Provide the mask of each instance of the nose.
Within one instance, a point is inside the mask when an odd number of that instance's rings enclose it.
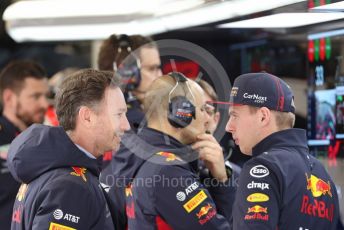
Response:
[[[203,112],[205,121],[207,125],[209,124],[211,117],[207,111],[206,110]]]
[[[233,119],[229,118],[227,123],[226,126],[225,130],[228,132],[232,133],[233,131],[233,127],[232,120]]]
[[[157,71],[157,77],[158,77],[162,76],[162,72],[161,68],[158,68]]]
[[[49,105],[49,104],[48,100],[46,96],[42,96],[40,100],[40,106],[46,110],[48,109]]]
[[[130,129],[130,125],[128,120],[126,116],[124,116],[124,118],[121,122],[121,129],[124,133],[124,131],[129,131]]]

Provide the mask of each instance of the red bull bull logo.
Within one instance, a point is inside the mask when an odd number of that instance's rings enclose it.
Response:
[[[197,216],[199,220],[198,222],[202,225],[203,225],[213,218],[216,214],[216,210],[212,207],[212,205],[208,203],[206,206],[201,207],[201,208],[197,214],[196,212],[196,216]]]
[[[16,207],[13,211],[12,218],[12,222],[14,222],[20,224],[21,222],[21,218],[23,210],[23,206],[21,205],[19,205],[17,209]]]
[[[213,207],[208,203],[207,205],[202,207],[198,213],[196,213],[196,214],[199,219],[203,216],[207,214],[208,214],[209,210]]]
[[[126,214],[129,219],[135,219],[135,208],[133,200],[132,202],[126,204]]]
[[[132,196],[132,184],[130,183],[125,189],[126,198],[127,197]]]
[[[156,154],[164,157],[165,157],[167,162],[171,161],[175,161],[177,158],[177,156],[175,154],[166,152],[160,152]]]
[[[329,180],[327,183],[321,179],[311,174],[309,178],[306,172],[307,188],[307,190],[310,190],[314,198],[315,197],[320,197],[320,196],[328,194],[331,198],[332,197],[331,186]]]
[[[73,167],[71,168],[75,171],[70,173],[70,174],[76,176],[80,177],[86,182],[87,180],[85,175],[86,171],[86,168],[77,167]]]
[[[259,205],[255,205],[255,206],[248,208],[247,214],[248,213],[267,213],[265,214],[269,213],[267,211],[267,207],[263,207]]]

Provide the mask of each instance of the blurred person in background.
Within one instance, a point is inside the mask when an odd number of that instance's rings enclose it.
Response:
[[[48,81],[46,73],[41,65],[31,60],[17,60],[9,63],[0,73],[0,91],[1,101],[3,108],[0,118],[0,205],[0,228],[5,230],[10,229],[13,206],[20,184],[14,180],[7,167],[7,154],[9,146],[13,139],[21,132],[28,128],[31,124],[44,122],[44,115],[48,107],[47,95],[48,93]]]
[[[139,129],[140,124],[144,119],[142,104],[146,91],[155,79],[162,75],[161,68],[161,63],[158,48],[155,42],[149,37],[138,35],[117,35],[113,34],[107,39],[103,41],[98,56],[98,66],[99,70],[117,71],[121,77],[125,87],[124,91],[128,109],[128,113],[127,116],[133,130]]]
[[[45,115],[45,119],[44,124],[54,126],[58,126],[58,121],[56,113],[55,104],[55,95],[56,95],[61,84],[66,77],[70,75],[79,70],[78,68],[74,68],[70,67],[56,73],[50,78],[48,82],[49,86],[49,97],[48,95],[49,106]]]
[[[105,178],[109,177],[117,179],[126,178],[131,178],[135,168],[141,164],[143,159],[137,156],[135,152],[130,151],[127,147],[128,143],[135,144],[132,140],[140,129],[146,124],[145,117],[143,110],[143,100],[146,92],[154,80],[161,76],[161,63],[157,44],[149,37],[138,35],[126,36],[128,35],[117,35],[113,34],[102,43],[98,57],[98,66],[100,70],[117,71],[122,78],[122,83],[124,83],[124,93],[128,111],[127,116],[132,129],[123,137],[120,149],[115,153],[109,152],[104,154],[103,163],[103,168],[100,179],[102,183],[113,185]],[[117,189],[111,189],[109,193],[111,199],[113,199],[116,206],[117,217],[116,226],[119,229],[125,229],[127,221],[125,210],[125,189],[129,180],[124,179],[117,182]]]

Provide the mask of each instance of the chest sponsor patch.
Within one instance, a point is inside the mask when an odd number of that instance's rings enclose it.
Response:
[[[86,173],[86,168],[78,167],[72,167],[72,168],[74,171],[70,173],[71,175],[81,177],[86,183],[87,181],[87,179],[85,175]]]
[[[308,191],[309,189],[314,197],[318,197],[327,195],[331,197],[332,197],[331,186],[331,185],[329,181],[325,182],[325,181],[311,174],[309,178],[306,172],[307,188]]]
[[[57,224],[53,222],[51,222],[49,228],[49,230],[75,230],[77,229],[73,228],[63,225]]]
[[[327,201],[322,200],[307,196],[308,195],[303,195],[302,203],[301,205],[300,212],[302,213],[310,216],[328,220],[328,221],[332,222],[335,214],[334,204]]]
[[[247,198],[247,201],[250,202],[265,202],[269,200],[269,196],[265,194],[261,193],[252,193],[254,194],[250,194]]]
[[[192,211],[204,201],[207,197],[206,193],[202,190],[192,198],[186,203],[183,206],[185,210],[189,213]]]
[[[257,165],[253,167],[250,170],[250,175],[253,177],[258,178],[262,178],[269,175],[269,171],[265,166],[261,165]]]

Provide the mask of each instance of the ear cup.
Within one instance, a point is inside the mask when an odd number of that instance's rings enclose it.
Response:
[[[118,37],[118,50],[117,59],[119,58],[121,53],[125,50],[128,54],[124,60],[119,63],[118,60],[115,60],[115,65],[116,69],[115,70],[122,78],[122,82],[125,86],[126,91],[131,91],[135,89],[139,86],[141,81],[140,62],[139,58],[132,52],[131,41],[129,36],[123,34]]]
[[[140,69],[138,65],[138,60],[131,54],[129,54],[126,58],[121,64],[117,66],[117,73],[121,76],[122,80],[122,83],[127,87],[125,87],[127,91],[131,91],[137,88],[140,84],[141,80],[141,76]]]
[[[193,121],[191,120],[196,118],[195,108],[194,106],[186,97],[182,96],[177,96],[172,98],[169,104],[168,120],[171,125],[177,128],[184,128],[188,126],[188,125]]]

